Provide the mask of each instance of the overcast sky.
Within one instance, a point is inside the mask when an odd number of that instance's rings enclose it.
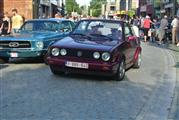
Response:
[[[76,1],[80,6],[85,5],[89,5],[89,4],[91,0],[76,0]]]

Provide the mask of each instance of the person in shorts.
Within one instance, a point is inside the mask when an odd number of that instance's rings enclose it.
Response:
[[[167,30],[168,28],[168,22],[166,14],[163,19],[162,17],[161,23],[160,21],[159,35],[159,44],[161,44],[163,39],[164,39],[165,35],[166,28]]]
[[[144,30],[143,28],[144,34],[144,42],[147,42],[148,36],[148,32],[151,26],[152,21],[151,21],[149,16],[146,16],[146,17],[143,22],[143,26]]]

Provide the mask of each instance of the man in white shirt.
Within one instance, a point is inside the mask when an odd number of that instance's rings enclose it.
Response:
[[[177,44],[178,45],[175,45],[179,47],[179,34],[178,36],[179,32],[179,21],[177,17],[178,16],[174,16],[174,19],[173,19],[171,24],[172,28],[172,42],[173,44]]]

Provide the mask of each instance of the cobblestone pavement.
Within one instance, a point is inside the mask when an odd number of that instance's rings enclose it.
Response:
[[[81,75],[75,75],[71,74],[60,76],[56,76],[51,73],[48,66],[41,63],[23,63],[23,62],[16,64],[13,63],[5,65],[1,65],[0,70],[1,79],[0,80],[0,119],[3,120],[166,120],[167,118],[173,96],[174,89],[176,81],[176,67],[174,67],[174,60],[169,51],[154,45],[147,44],[143,44],[143,54],[142,52],[143,62],[140,69],[132,69],[128,70],[124,81],[119,82],[115,81],[110,78]]]

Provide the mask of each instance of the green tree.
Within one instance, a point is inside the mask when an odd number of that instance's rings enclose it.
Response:
[[[89,9],[92,10],[92,14],[94,17],[98,17],[102,14],[101,13],[102,4],[106,3],[106,0],[93,0],[90,2],[90,6]]]
[[[66,7],[65,5],[66,9],[68,15],[69,13],[69,15],[73,12],[77,12],[79,14],[82,12],[79,6],[79,4],[77,4],[76,0],[65,0],[66,5],[65,3]]]

